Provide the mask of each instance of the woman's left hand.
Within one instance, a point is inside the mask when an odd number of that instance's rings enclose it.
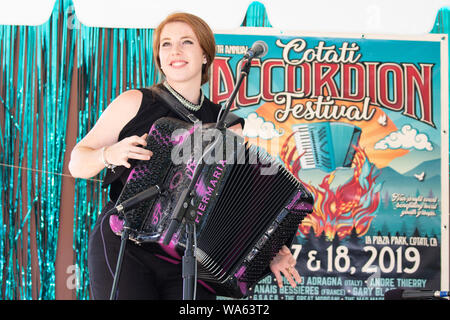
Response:
[[[301,278],[298,272],[295,267],[296,263],[295,259],[292,255],[290,249],[284,245],[277,254],[272,260],[270,264],[270,269],[274,274],[280,288],[283,286],[283,282],[281,273],[284,275],[292,287],[296,288],[296,282],[301,284]]]

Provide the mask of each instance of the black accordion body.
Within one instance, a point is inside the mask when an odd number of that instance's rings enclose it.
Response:
[[[261,279],[270,273],[269,263],[283,245],[291,243],[303,218],[312,211],[313,201],[312,196],[294,176],[263,151],[244,142],[243,138],[227,130],[208,129],[205,125],[192,124],[171,118],[161,118],[154,123],[147,138],[147,148],[154,153],[149,161],[138,161],[129,176],[116,205],[157,184],[163,191],[156,197],[142,202],[136,207],[113,219],[112,228],[117,234],[121,234],[120,223],[126,220],[131,230],[129,238],[138,243],[154,242],[160,244],[167,253],[178,259],[182,257],[186,243],[185,225],[181,222],[167,247],[163,243],[173,212],[184,190],[189,186],[199,159],[206,162],[195,186],[195,195],[190,203],[189,211],[195,222],[196,238],[195,256],[197,261],[197,276],[215,290],[218,295],[239,298],[247,296],[251,288]],[[217,142],[207,153],[207,147],[211,141]]]

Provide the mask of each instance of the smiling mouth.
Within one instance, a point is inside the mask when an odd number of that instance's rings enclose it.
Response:
[[[170,63],[171,66],[175,68],[177,68],[185,66],[188,63],[185,61],[174,61]]]

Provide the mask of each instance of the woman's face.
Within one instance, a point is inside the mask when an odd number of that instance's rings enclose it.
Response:
[[[202,68],[203,63],[206,62],[203,51],[195,34],[190,26],[183,22],[172,22],[165,25],[161,31],[159,49],[160,47],[159,55],[161,67],[165,75],[168,82],[172,84],[179,83],[193,82],[201,84]]]

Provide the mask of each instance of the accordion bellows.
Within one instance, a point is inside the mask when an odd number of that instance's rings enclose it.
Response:
[[[147,148],[154,153],[149,161],[139,161],[132,170],[117,202],[119,204],[140,192],[158,184],[163,191],[159,197],[141,202],[135,209],[122,213],[121,219],[126,219],[131,229],[130,239],[139,243],[151,242],[158,243],[175,258],[181,258],[186,244],[185,226],[182,222],[167,247],[162,244],[175,207],[180,199],[182,191],[186,189],[192,180],[194,171],[201,155],[206,154],[202,159],[206,164],[196,184],[194,197],[188,210],[196,225],[196,242],[197,276],[215,290],[218,295],[240,298],[248,295],[253,286],[270,272],[269,263],[284,244],[289,244],[298,230],[298,226],[307,214],[312,212],[313,197],[294,176],[265,152],[244,142],[242,138],[227,130],[220,131],[170,118],[161,118],[154,123],[147,138]],[[218,142],[210,150],[206,149],[209,140]]]

